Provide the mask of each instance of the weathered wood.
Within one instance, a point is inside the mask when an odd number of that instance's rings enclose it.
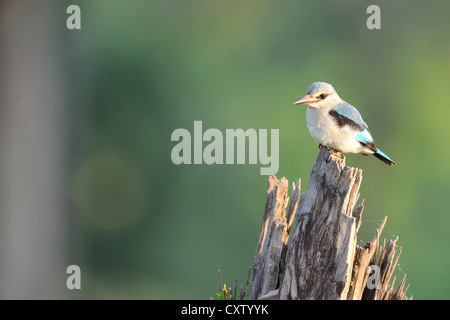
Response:
[[[286,209],[289,199],[287,195],[288,189],[288,181],[284,178],[278,180],[273,175],[268,180],[267,197],[262,226],[254,261],[252,283],[251,299],[256,299],[272,290],[275,290],[278,286],[281,262],[288,238],[288,231],[291,227],[293,214],[291,210],[295,210],[298,197],[299,190],[296,191],[297,195],[294,194],[288,214],[286,216]],[[297,187],[300,188],[298,181]]]
[[[406,299],[405,276],[395,292],[389,283],[400,254],[395,256],[395,240],[380,248],[379,239],[387,219],[383,220],[372,241],[361,247],[357,245],[357,233],[361,224],[364,201],[354,209],[359,197],[359,190],[362,178],[362,171],[356,168],[345,167],[345,158],[322,146],[313,168],[306,192],[300,195],[300,179],[292,188],[292,199],[287,214],[286,209],[289,200],[287,194],[287,179],[278,179],[274,176],[269,177],[265,210],[254,262],[251,299]],[[375,275],[372,271],[379,272],[379,284],[373,285]]]
[[[379,239],[384,227],[388,217],[385,217],[381,225],[377,230],[375,235],[372,241],[367,243],[363,248],[357,245],[353,265],[352,273],[352,277],[350,282],[350,286],[347,298],[349,300],[359,300],[362,298],[363,294],[369,274],[367,273],[367,269],[371,262],[373,255],[377,251],[379,243]]]
[[[296,216],[295,226],[289,242],[286,258],[286,268],[283,280],[280,287],[279,299],[345,299],[347,295],[356,245],[356,220],[352,215],[353,208],[359,196],[359,189],[362,177],[361,170],[353,168],[345,167],[345,160],[341,158],[333,161],[330,157],[337,157],[331,154],[328,149],[322,147],[312,170],[306,192],[301,195]]]
[[[391,284],[390,281],[398,262],[402,250],[401,246],[397,255],[395,250],[398,237],[393,240],[389,240],[387,244],[385,243],[381,246],[377,247],[376,251],[378,255],[372,258],[370,265],[378,268],[380,283],[378,287],[372,289],[366,286],[363,293],[362,299],[367,300],[404,300],[413,299],[406,296],[409,285],[405,290],[406,273],[403,277],[396,291],[394,291],[395,276]]]

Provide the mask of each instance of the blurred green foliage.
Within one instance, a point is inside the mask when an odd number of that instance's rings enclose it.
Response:
[[[280,129],[280,169],[277,176],[293,181],[301,176],[304,191],[318,150],[306,127],[304,108],[292,105],[314,80],[332,83],[342,98],[358,108],[369,126],[378,146],[398,163],[390,168],[373,157],[347,154],[347,165],[361,167],[364,177],[361,193],[366,205],[360,234],[361,243],[369,241],[385,215],[389,216],[383,237],[389,239],[398,235],[403,249],[399,273],[407,273],[408,292],[418,299],[449,298],[450,282],[446,275],[450,262],[447,252],[450,225],[448,203],[450,168],[448,164],[450,149],[445,147],[449,134],[450,21],[447,16],[450,3],[442,1],[254,1],[142,1],[97,0],[78,1],[82,14],[82,30],[64,32],[69,55],[68,76],[70,83],[73,146],[71,184],[75,222],[72,226],[73,249],[84,261],[83,295],[87,298],[206,299],[216,290],[218,267],[230,278],[223,281],[245,283],[248,268],[252,265],[265,202],[266,177],[259,174],[260,165],[173,165],[169,154],[176,143],[170,140],[172,131],[178,128],[193,130],[193,120],[202,120],[204,128]],[[366,9],[370,3],[381,7],[381,30],[368,30]],[[69,1],[58,3],[64,11]]]

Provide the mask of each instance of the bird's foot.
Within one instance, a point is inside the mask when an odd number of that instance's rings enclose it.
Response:
[[[346,159],[344,155],[341,155],[341,152],[332,148],[326,146],[319,143],[319,149],[323,147],[327,149],[328,149],[329,153],[330,153],[328,158],[327,161],[328,162],[332,160],[336,161],[341,160],[345,161],[345,159]]]
[[[332,161],[344,160],[345,162],[345,156],[340,154],[342,153],[341,152],[333,149],[331,148],[327,148],[330,150],[330,154],[328,160],[329,161],[334,160]]]

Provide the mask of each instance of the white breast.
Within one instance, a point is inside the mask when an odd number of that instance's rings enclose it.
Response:
[[[307,106],[306,115],[307,126],[314,140],[323,145],[338,151],[346,153],[357,153],[361,152],[362,148],[361,144],[354,138],[354,132],[347,126],[340,128],[332,117],[328,114],[328,110],[313,108]]]

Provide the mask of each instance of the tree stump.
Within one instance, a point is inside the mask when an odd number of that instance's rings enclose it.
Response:
[[[407,299],[404,289],[405,276],[395,292],[389,282],[394,271],[400,254],[394,256],[397,239],[380,248],[379,238],[386,222],[387,216],[375,234],[374,239],[363,247],[357,246],[357,233],[359,229],[364,205],[359,205],[354,209],[360,195],[359,190],[362,179],[362,170],[345,166],[345,158],[322,146],[312,170],[306,191],[300,196],[300,180],[293,186],[292,199],[288,210],[288,181],[284,178],[278,179],[274,176],[270,176],[268,182],[267,197],[261,230],[253,266],[251,299],[391,299]]]

